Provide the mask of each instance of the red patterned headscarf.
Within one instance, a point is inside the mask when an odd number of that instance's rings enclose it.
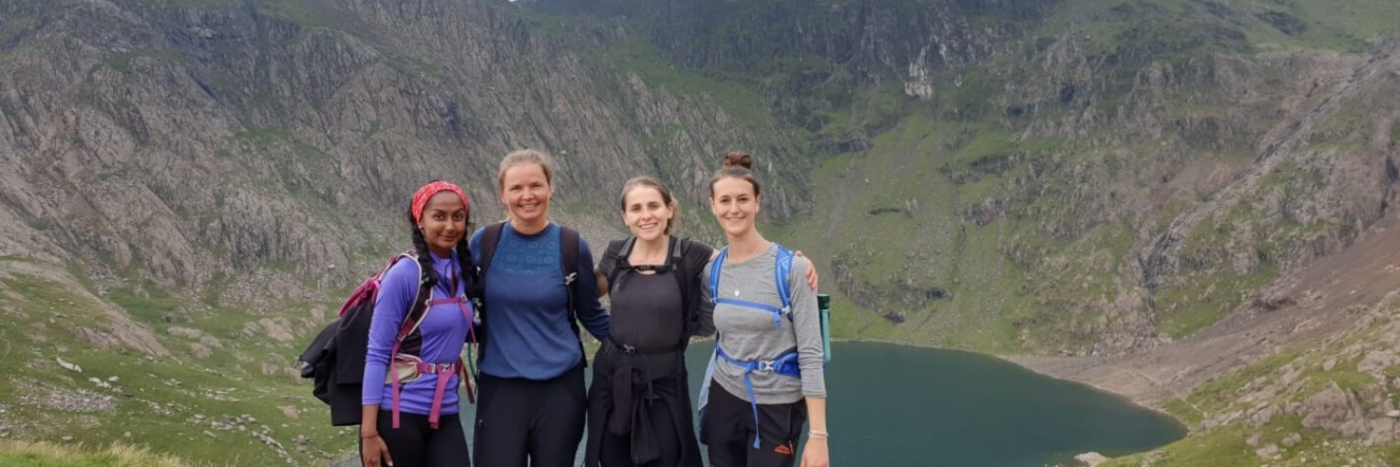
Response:
[[[415,224],[420,222],[423,212],[429,199],[438,193],[445,191],[449,191],[456,194],[462,202],[465,209],[470,209],[467,197],[459,187],[451,183],[443,181],[436,181],[427,184],[419,189],[413,196],[412,201],[411,210]]]

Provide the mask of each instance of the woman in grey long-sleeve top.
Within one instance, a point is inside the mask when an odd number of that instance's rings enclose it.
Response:
[[[789,309],[785,309],[775,272],[788,251],[764,238],[754,226],[761,203],[759,184],[750,169],[751,159],[748,154],[730,153],[711,183],[711,210],[725,232],[729,245],[705,270],[712,283],[702,289],[708,298],[715,298],[713,318],[717,332],[716,353],[707,401],[702,401],[701,439],[707,444],[710,462],[714,467],[773,467],[794,465],[795,448],[804,424],[810,421],[809,439],[801,455],[802,467],[826,467],[829,463],[821,333],[815,294],[795,278],[803,278],[811,264],[802,257],[792,257],[787,277]]]

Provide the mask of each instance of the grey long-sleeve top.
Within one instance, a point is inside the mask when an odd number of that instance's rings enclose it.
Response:
[[[728,304],[716,304],[713,313],[714,325],[719,334],[717,343],[729,355],[741,361],[770,360],[793,348],[798,349],[801,379],[769,372],[754,371],[751,375],[756,402],[760,404],[779,404],[796,402],[806,397],[826,397],[822,359],[820,320],[815,294],[807,284],[805,277],[810,264],[805,258],[794,257],[788,280],[792,302],[793,320],[781,319],[775,328],[773,312]],[[764,252],[743,262],[737,262],[728,257],[722,266],[718,292],[727,297],[781,307],[775,276],[777,243]],[[733,395],[748,401],[743,368],[720,358],[715,367],[714,380]],[[702,290],[705,299],[710,300],[710,287],[707,280]],[[704,269],[704,277],[709,278],[713,262]]]

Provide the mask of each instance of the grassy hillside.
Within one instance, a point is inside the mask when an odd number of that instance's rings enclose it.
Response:
[[[0,341],[6,343],[0,370],[10,376],[0,381],[0,400],[6,401],[0,414],[0,430],[23,439],[101,447],[125,444],[194,461],[222,465],[282,464],[307,465],[341,454],[353,446],[353,436],[329,427],[326,406],[310,396],[310,386],[296,377],[295,359],[308,328],[334,311],[329,303],[287,303],[275,310],[249,310],[185,302],[152,288],[138,287],[109,290],[104,301],[99,292],[72,288],[74,284],[49,274],[32,275],[8,273],[0,277],[0,307],[8,324],[0,328]],[[113,323],[124,319],[112,313],[123,315],[155,337],[154,341],[169,353],[151,354],[126,345],[109,343]],[[101,455],[82,462],[105,462]],[[79,371],[63,367],[74,364]]]
[[[1340,211],[1295,215],[1281,197],[1314,206],[1338,195],[1311,153],[1298,152],[1276,166],[1256,165],[1262,147],[1283,144],[1279,131],[1304,114],[1273,104],[1298,99],[1297,86],[1322,70],[1278,63],[1281,55],[1329,57],[1335,52],[1360,52],[1379,41],[1398,37],[1399,25],[1369,15],[1394,13],[1394,3],[1373,2],[1332,9],[1327,2],[1073,1],[1058,4],[1041,24],[1011,23],[1016,34],[1006,53],[967,67],[943,69],[933,77],[933,97],[918,102],[903,97],[896,125],[869,138],[866,150],[830,153],[809,176],[816,191],[812,213],[781,229],[780,237],[799,245],[822,245],[841,293],[889,323],[859,326],[858,335],[989,351],[1079,354],[1122,351],[1145,339],[1180,339],[1212,324],[1245,303],[1245,297],[1309,258],[1303,247],[1357,234]],[[1320,109],[1309,139],[1331,159],[1364,153],[1372,134],[1330,130],[1385,125],[1385,117],[1358,117],[1348,108],[1383,95],[1368,90],[1341,107]],[[1211,199],[1225,206],[1185,235],[1179,267],[1163,273],[1142,270],[1155,240]],[[840,116],[809,136],[815,141],[858,116],[853,107],[833,109]],[[1258,184],[1233,188],[1227,174],[1264,173]],[[1245,266],[1235,259],[1246,248],[1256,251]]]
[[[1400,374],[1400,362],[1393,354],[1394,343],[1400,338],[1400,304],[1395,293],[1367,312],[1346,333],[1292,347],[1240,370],[1207,383],[1189,395],[1166,403],[1166,410],[1192,427],[1192,435],[1181,441],[1152,452],[1116,459],[1104,466],[1121,467],[1148,465],[1159,467],[1194,466],[1230,467],[1241,466],[1307,466],[1328,465],[1383,466],[1400,464],[1400,446],[1395,445],[1394,411],[1400,396],[1392,383]]]
[[[54,444],[17,441],[0,441],[0,465],[11,467],[188,467],[217,464],[192,464],[174,457],[156,454],[147,449],[118,445],[102,450],[93,450]]]
[[[219,273],[194,294],[153,283],[148,265],[119,241],[110,253],[64,265],[0,256],[0,373],[0,434],[54,444],[0,444],[0,463],[103,465],[168,462],[131,453],[127,445],[213,465],[316,465],[353,448],[353,435],[327,426],[325,409],[295,375],[294,356],[338,305],[328,280],[291,286],[317,299],[257,296],[250,288],[317,269],[281,258],[343,253],[345,264],[364,264],[388,249],[375,240],[396,227],[354,225],[346,207],[373,203],[312,183],[341,178],[362,159],[336,159],[347,154],[380,154],[364,166],[402,162],[435,138],[454,152],[468,143],[521,145],[536,139],[593,148],[560,158],[618,178],[624,169],[659,175],[683,193],[684,232],[717,241],[702,193],[716,154],[743,148],[756,154],[769,202],[781,205],[765,233],[814,257],[834,298],[834,336],[1007,353],[1089,354],[1123,352],[1190,336],[1251,302],[1252,293],[1288,271],[1348,244],[1387,203],[1341,189],[1362,184],[1344,174],[1379,174],[1400,143],[1390,87],[1360,88],[1393,70],[1365,68],[1385,40],[1396,40],[1400,5],[1393,1],[1253,0],[1065,0],[1013,15],[1020,3],[896,1],[858,25],[863,2],[828,0],[817,10],[792,1],[702,2],[714,8],[651,18],[653,2],[613,1],[589,14],[550,7],[552,1],[492,2],[513,38],[540,48],[494,44],[491,55],[578,47],[577,56],[542,63],[537,89],[469,99],[438,58],[385,47],[384,67],[351,67],[381,59],[342,20],[325,16],[327,1],[259,0],[247,4],[278,22],[288,46],[332,50],[293,57],[341,59],[375,102],[344,103],[325,95],[285,122],[263,121],[298,110],[270,95],[274,77],[244,87],[231,76],[185,86],[221,105],[249,98],[245,121],[208,158],[229,172],[243,152],[278,155],[258,160],[268,179],[185,198],[157,228],[221,226],[225,244],[202,247],[246,274]],[[1255,427],[1216,416],[1250,409],[1239,391],[1306,367],[1299,385],[1265,398],[1283,408],[1335,385],[1360,392],[1398,375],[1322,368],[1334,345],[1318,343],[1225,377],[1168,407],[1199,433],[1159,452],[1115,461],[1120,465],[1258,465],[1257,449],[1301,436],[1269,461],[1290,465],[1400,462],[1390,447],[1368,447],[1326,426],[1307,427],[1306,414],[1279,415]],[[178,52],[137,50],[119,53],[90,72],[138,82],[173,63],[208,59]],[[569,200],[559,217],[616,229],[609,200]],[[477,122],[465,106],[508,104],[529,97],[527,119]],[[130,0],[121,5],[156,9],[242,6],[230,0]],[[297,248],[337,232],[361,239],[343,252]],[[225,206],[245,189],[297,208],[275,212],[255,203]],[[227,210],[285,230],[246,231],[218,222]],[[547,88],[613,75],[584,94],[544,95]],[[636,151],[650,167],[573,159]],[[456,50],[425,36],[393,44]],[[207,33],[231,44],[247,42],[214,23]],[[311,213],[309,229],[276,216],[282,212]],[[118,170],[97,174],[97,181],[117,185],[132,174]],[[320,76],[288,59],[276,73]],[[491,163],[463,156],[464,165],[491,178]],[[555,113],[580,127],[551,126],[535,117]],[[606,134],[594,119],[637,131],[635,135]],[[67,224],[35,219],[35,232],[53,233]],[[443,125],[442,134],[418,134],[420,121]],[[574,108],[567,105],[590,98],[617,105]],[[64,207],[60,213],[77,219],[94,206]],[[97,262],[118,276],[87,277]],[[149,140],[138,140],[138,157],[155,155]],[[387,197],[396,190],[371,184],[372,197]],[[738,131],[712,135],[693,122]],[[725,24],[730,20],[766,23],[772,28]],[[57,451],[50,460],[36,460],[33,451]],[[118,238],[92,220],[95,235]],[[334,146],[341,133],[359,143]],[[397,127],[370,118],[402,118]],[[422,173],[388,173],[405,181]],[[414,111],[376,113],[397,105]],[[561,190],[561,200],[584,191]]]

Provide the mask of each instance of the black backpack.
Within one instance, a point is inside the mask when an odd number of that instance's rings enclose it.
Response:
[[[313,340],[299,358],[302,378],[313,380],[313,395],[330,406],[332,426],[359,425],[362,414],[361,393],[370,324],[382,278],[392,266],[402,259],[417,265],[416,255],[409,253],[395,256],[378,272],[365,280],[350,296],[342,306],[337,319],[325,327]],[[433,291],[421,286],[427,279],[426,271],[420,271],[420,280],[413,304],[397,337],[402,341],[399,354],[419,355],[423,339],[417,325],[427,311],[426,302]]]
[[[698,326],[698,308],[691,299],[698,291],[694,289],[694,279],[700,271],[691,271],[685,260],[685,256],[691,245],[691,239],[685,238],[669,237],[669,249],[666,267],[671,269],[678,284],[683,305],[683,331],[674,349],[683,352],[688,345],[690,337]],[[604,260],[613,260],[613,266],[607,276],[610,291],[618,285],[618,280],[625,271],[632,268],[628,257],[636,241],[636,236],[612,241],[605,252]]]

